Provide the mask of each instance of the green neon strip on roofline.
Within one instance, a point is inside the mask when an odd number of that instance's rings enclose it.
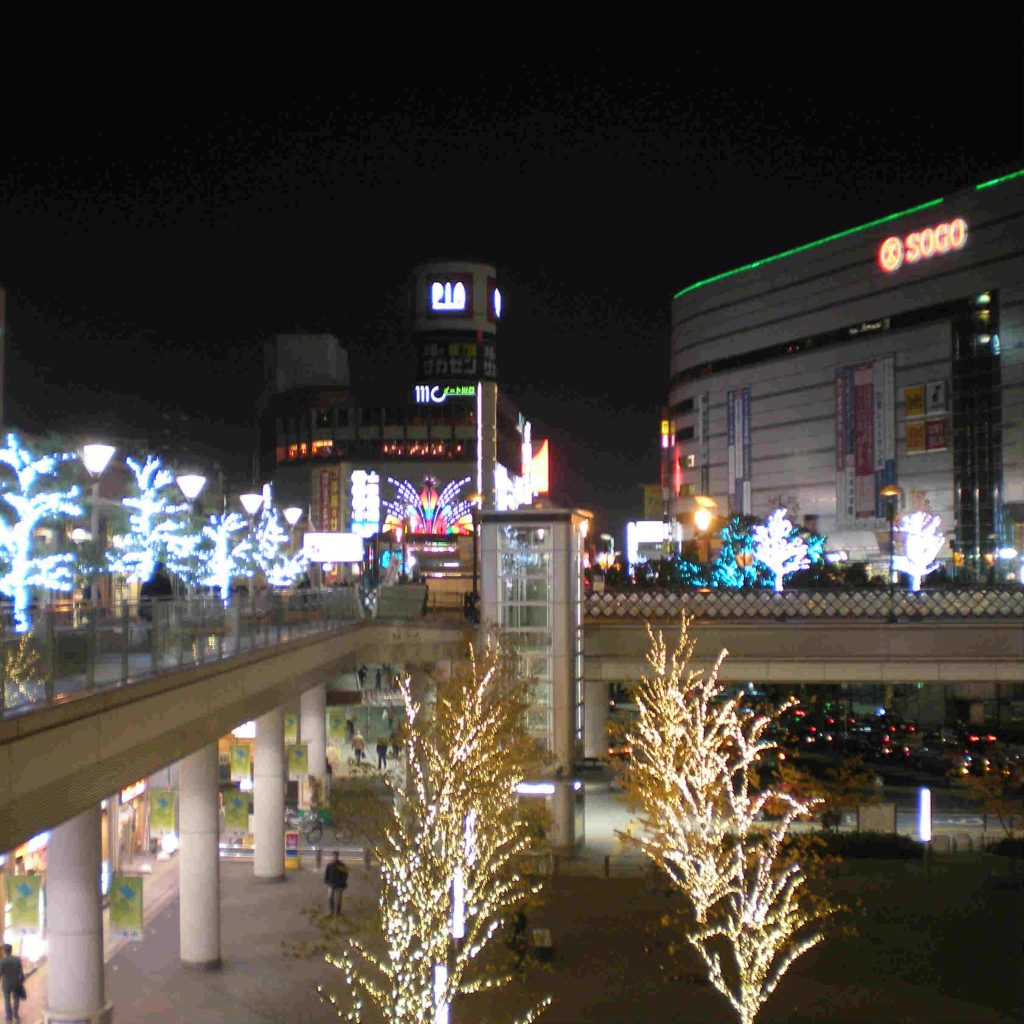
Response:
[[[944,200],[940,198],[888,215],[858,226],[759,260],[699,281],[677,292],[674,299],[700,287],[814,248],[891,221],[909,214],[940,205]]]
[[[1024,169],[993,179],[975,186],[976,191],[985,189],[1019,177],[1024,176]]]

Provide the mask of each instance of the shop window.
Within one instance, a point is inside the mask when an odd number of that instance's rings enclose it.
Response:
[[[321,408],[316,411],[316,424],[318,428],[328,428],[333,426],[333,410],[329,408]]]

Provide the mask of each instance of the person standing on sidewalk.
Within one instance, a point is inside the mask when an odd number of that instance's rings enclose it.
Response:
[[[0,984],[2,988],[6,1021],[20,1021],[20,1001],[26,997],[24,986],[25,977],[21,959],[13,955],[13,947],[9,944],[3,944],[3,958],[0,962]]]
[[[378,759],[378,770],[386,770],[387,764],[388,738],[385,736],[378,736],[376,743],[376,751]]]
[[[324,881],[328,889],[329,899],[328,913],[333,916],[341,914],[343,893],[347,885],[348,871],[344,863],[340,861],[340,854],[336,850],[333,859],[328,865],[325,871]]]
[[[352,740],[352,745],[356,763],[358,765],[362,763],[365,746],[365,740],[360,732],[356,732]]]

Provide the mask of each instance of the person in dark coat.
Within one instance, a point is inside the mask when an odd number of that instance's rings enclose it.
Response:
[[[2,989],[6,1021],[20,1021],[20,1003],[24,996],[24,981],[25,977],[21,959],[13,955],[13,947],[9,944],[3,944],[3,958],[0,962],[0,985]]]
[[[157,562],[150,578],[141,585],[139,613],[140,617],[147,620],[152,620],[153,614],[153,602],[159,600],[167,600],[173,596],[173,586],[162,562]]]
[[[348,870],[344,863],[340,861],[340,854],[336,850],[333,859],[328,865],[325,871],[324,881],[329,893],[329,906],[328,913],[333,916],[340,915],[342,908],[343,891],[347,886]]]

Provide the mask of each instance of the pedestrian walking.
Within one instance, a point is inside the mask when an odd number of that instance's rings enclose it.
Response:
[[[365,740],[361,733],[356,732],[352,740],[352,745],[355,758],[357,765],[361,764],[365,748]]]
[[[346,720],[346,734],[350,742],[354,736],[354,723],[352,718],[348,717]]]
[[[378,770],[385,770],[387,767],[388,742],[387,737],[379,736],[376,742],[376,751],[378,759]]]
[[[340,859],[339,853],[335,850],[332,861],[328,865],[325,871],[324,882],[328,889],[328,913],[333,916],[341,915],[343,892],[347,887],[348,869]]]
[[[400,742],[398,730],[392,730],[390,737],[391,753],[392,757],[398,759],[400,752]]]
[[[365,665],[361,665],[357,672],[358,685],[360,692],[364,689],[367,673],[367,668]]]
[[[28,997],[24,986],[25,977],[21,959],[13,955],[13,947],[9,944],[3,944],[3,958],[0,962],[0,985],[2,989],[6,1021],[20,1021],[20,1002]]]
[[[379,666],[376,670],[375,685],[375,689],[379,692],[382,688],[382,670]]]

